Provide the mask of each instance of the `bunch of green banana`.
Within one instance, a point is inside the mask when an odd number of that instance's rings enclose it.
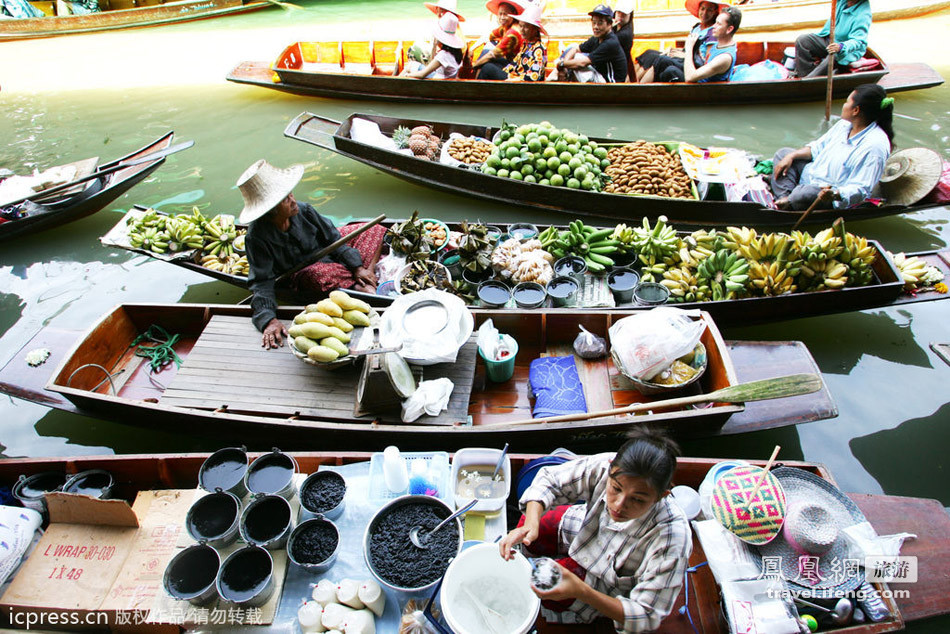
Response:
[[[200,226],[194,224],[188,215],[183,219],[177,216],[167,218],[166,223],[166,231],[169,237],[168,250],[172,253],[188,249],[202,249],[204,245],[204,237]]]
[[[584,258],[589,270],[594,274],[601,273],[614,264],[614,260],[608,256],[617,252],[620,243],[609,238],[615,229],[598,229],[594,227],[587,226],[580,220],[571,221],[568,230],[558,231],[556,237],[547,231],[540,236],[542,248],[556,258],[560,258],[572,254]]]
[[[145,227],[137,227],[129,231],[128,235],[129,243],[134,247],[149,250],[155,253],[161,254],[165,253],[169,245],[169,237],[167,233],[154,226],[149,226]]]
[[[848,267],[844,264],[835,259],[814,259],[803,264],[801,270],[800,283],[803,289],[807,291],[836,290],[842,288],[848,283]]]
[[[205,232],[209,237],[209,241],[205,248],[206,252],[211,255],[219,255],[228,256],[233,254],[232,242],[237,236],[238,231],[234,223],[234,216],[224,214],[220,214],[205,223],[204,228]]]
[[[634,236],[631,241],[634,250],[640,255],[653,255],[661,258],[669,256],[678,250],[680,241],[674,229],[666,224],[668,219],[664,216],[659,216],[655,225],[651,228],[649,219],[644,217],[642,225],[633,229]]]
[[[916,256],[907,256],[902,252],[895,254],[888,251],[887,254],[898,269],[904,281],[904,290],[911,291],[924,286],[929,286],[942,281],[944,277],[940,270],[927,264]]]
[[[685,302],[699,302],[711,299],[711,291],[707,284],[702,283],[693,270],[684,266],[679,268],[674,268],[663,273],[663,278],[659,283],[669,288],[671,295],[669,301],[676,303]]]
[[[167,217],[154,209],[150,208],[145,210],[141,216],[137,217],[130,216],[127,221],[130,230],[141,232],[146,228],[155,228],[160,232],[165,230],[165,225]]]
[[[794,231],[791,236],[801,255],[802,261],[809,264],[835,258],[841,253],[843,249],[840,238],[835,234],[834,229],[830,227],[821,231],[813,237],[806,232]]]
[[[718,251],[712,256],[704,260],[698,267],[697,274],[699,281],[708,285],[711,291],[711,297],[713,301],[736,298],[740,293],[744,292],[749,279],[749,263],[737,253],[725,248]]]
[[[831,225],[842,244],[842,251],[836,258],[849,267],[848,286],[864,286],[870,284],[875,279],[872,266],[876,256],[876,250],[868,242],[866,238],[857,236],[846,231],[844,222],[840,217]]]

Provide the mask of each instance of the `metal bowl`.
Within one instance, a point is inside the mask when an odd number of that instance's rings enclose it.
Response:
[[[345,478],[340,474],[334,471],[328,470],[319,470],[311,474],[301,483],[298,493],[298,497],[301,507],[301,516],[307,519],[312,517],[321,516],[329,520],[333,520],[339,517],[343,512],[345,506],[346,484]],[[312,483],[324,479],[337,479],[343,483],[344,491],[344,495],[336,506],[325,511],[315,511],[306,506],[304,493]]]
[[[259,493],[280,495],[288,500],[292,499],[296,491],[293,481],[294,474],[298,472],[298,466],[296,460],[289,454],[284,453],[275,448],[271,452],[261,455],[251,463],[244,477],[244,485],[249,492],[253,494]],[[251,481],[257,473],[267,467],[282,466],[287,473],[287,477],[279,482],[258,483],[252,487]]]
[[[202,606],[210,603],[218,598],[216,581],[220,565],[220,557],[215,549],[205,544],[198,544],[179,551],[168,564],[163,575],[163,585],[168,595],[179,600],[186,600],[195,605]]]
[[[199,470],[198,479],[199,487],[207,491],[214,491],[219,487],[241,499],[247,492],[244,481],[249,462],[245,447],[226,447],[212,453],[202,464]],[[228,463],[243,464],[243,467],[231,472],[222,472],[221,467]]]
[[[108,471],[95,469],[80,472],[69,478],[63,486],[63,492],[84,494],[101,499],[108,499],[114,485],[114,478]]]
[[[196,500],[188,510],[185,523],[187,532],[195,541],[206,544],[214,548],[219,548],[229,545],[235,541],[238,535],[239,521],[241,514],[241,504],[239,499],[233,494],[219,488],[216,492],[204,496]],[[211,535],[203,534],[199,526],[218,517],[224,519],[228,526],[218,533]]]
[[[412,593],[416,592],[431,591],[438,582],[438,578],[420,587],[404,587],[395,585],[382,577],[377,571],[373,565],[370,553],[370,540],[371,536],[381,520],[394,510],[402,506],[418,504],[427,504],[444,510],[444,517],[451,515],[454,509],[438,498],[424,495],[406,495],[395,499],[380,508],[370,521],[364,533],[363,542],[364,559],[372,575],[381,585],[394,591]],[[461,551],[463,541],[463,531],[460,517],[454,520],[458,533],[458,544],[454,555]]]
[[[29,476],[21,475],[12,490],[12,495],[22,503],[24,507],[32,509],[44,515],[47,511],[45,499],[45,493],[50,492],[61,491],[68,477],[63,473],[51,471],[38,473]]]
[[[275,587],[273,558],[267,550],[257,546],[247,546],[233,552],[225,559],[220,568],[216,580],[216,588],[222,600],[232,605],[243,607],[257,607],[265,604],[273,593]],[[250,589],[249,582],[258,577],[262,577],[262,583],[257,583]]]
[[[246,506],[240,518],[240,534],[246,543],[256,545],[269,550],[277,550],[283,548],[294,525],[293,514],[290,504],[285,497],[279,495],[271,494],[269,495],[258,495]],[[254,538],[250,533],[248,522],[257,523],[274,518],[280,519],[276,513],[286,514],[286,522],[283,527],[276,526],[276,530],[265,539]]]
[[[287,554],[290,561],[312,573],[319,574],[326,572],[333,566],[340,552],[342,541],[342,537],[337,526],[330,520],[320,517],[316,517],[301,522],[292,532],[287,542]],[[311,527],[318,524],[326,524],[333,528],[337,536],[337,543],[336,547],[333,551],[326,559],[321,562],[313,563],[300,562],[295,559],[293,555],[293,548],[300,535]]]

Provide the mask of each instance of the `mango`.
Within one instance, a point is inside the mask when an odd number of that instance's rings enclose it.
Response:
[[[357,310],[348,310],[343,313],[343,319],[354,326],[360,326],[367,327],[370,325],[370,321],[367,315]]]
[[[366,314],[370,313],[370,307],[366,302],[352,297],[343,291],[337,290],[330,293],[329,298],[341,307],[344,311],[349,310],[357,310]]]
[[[334,330],[342,333],[339,329],[316,322],[307,322],[300,325],[301,334],[315,341],[319,341],[319,340],[329,336],[335,336]]]
[[[305,322],[306,320],[306,313],[300,313],[294,317],[294,324],[301,324]]]
[[[351,332],[354,328],[354,327],[350,322],[346,321],[345,318],[332,318],[333,323],[331,325],[335,326],[344,332],[347,333]],[[344,311],[344,317],[346,313]]]
[[[288,333],[291,338],[295,338],[299,336],[304,336],[299,324],[295,324],[288,329]]]
[[[313,360],[322,363],[326,363],[334,361],[340,356],[337,351],[331,348],[318,344],[310,348],[308,352],[308,357]]]
[[[351,339],[350,335],[345,332],[334,326],[329,328],[330,333],[326,336],[331,336],[336,338],[344,343],[349,343]]]
[[[328,337],[320,340],[319,344],[332,349],[336,351],[341,357],[349,354],[349,350],[347,346],[335,337]]]
[[[305,307],[305,313],[309,313],[318,312],[319,310],[319,305],[317,304],[310,304]]]
[[[304,336],[298,336],[294,338],[294,344],[298,351],[307,354],[310,349],[315,346],[318,345],[317,342],[311,339]]]
[[[312,322],[321,323],[327,326],[332,326],[336,325],[333,318],[326,314],[321,312],[313,312],[306,314],[305,318],[307,322]]]
[[[340,306],[328,298],[317,303],[317,307],[319,311],[333,317],[342,317],[343,312]]]

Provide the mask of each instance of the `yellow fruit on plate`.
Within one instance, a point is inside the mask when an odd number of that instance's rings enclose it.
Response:
[[[319,341],[320,345],[330,348],[337,352],[341,357],[350,354],[347,346],[335,337],[328,337]]]
[[[329,332],[328,336],[334,337],[344,343],[349,343],[351,338],[349,334],[345,333],[339,329],[334,326],[328,328]]]
[[[354,326],[368,327],[370,325],[370,321],[367,315],[358,310],[348,310],[343,313],[343,319]]]
[[[336,325],[333,318],[326,314],[321,312],[312,312],[310,313],[306,313],[306,322],[312,322],[321,323],[327,326],[332,326]]]
[[[315,346],[318,345],[317,342],[311,339],[304,336],[298,336],[294,338],[294,344],[297,349],[302,353],[307,354],[310,349]]]
[[[307,353],[309,358],[317,362],[326,363],[336,360],[340,355],[334,349],[318,344],[311,347]]]
[[[347,333],[351,332],[354,328],[354,327],[350,322],[345,319],[346,312],[344,312],[344,318],[332,318],[333,323],[329,325],[335,326],[344,332]]]
[[[330,299],[324,299],[316,304],[318,311],[326,314],[332,317],[342,317],[343,311],[339,305]]]
[[[316,322],[308,322],[299,325],[301,334],[315,341],[319,341],[319,340],[329,336],[335,336],[335,332],[343,333],[337,328]]]

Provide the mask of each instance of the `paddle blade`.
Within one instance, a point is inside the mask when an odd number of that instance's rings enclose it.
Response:
[[[735,403],[774,399],[812,393],[822,388],[822,379],[816,374],[796,374],[749,382],[736,385],[721,389],[706,395],[708,401]]]

